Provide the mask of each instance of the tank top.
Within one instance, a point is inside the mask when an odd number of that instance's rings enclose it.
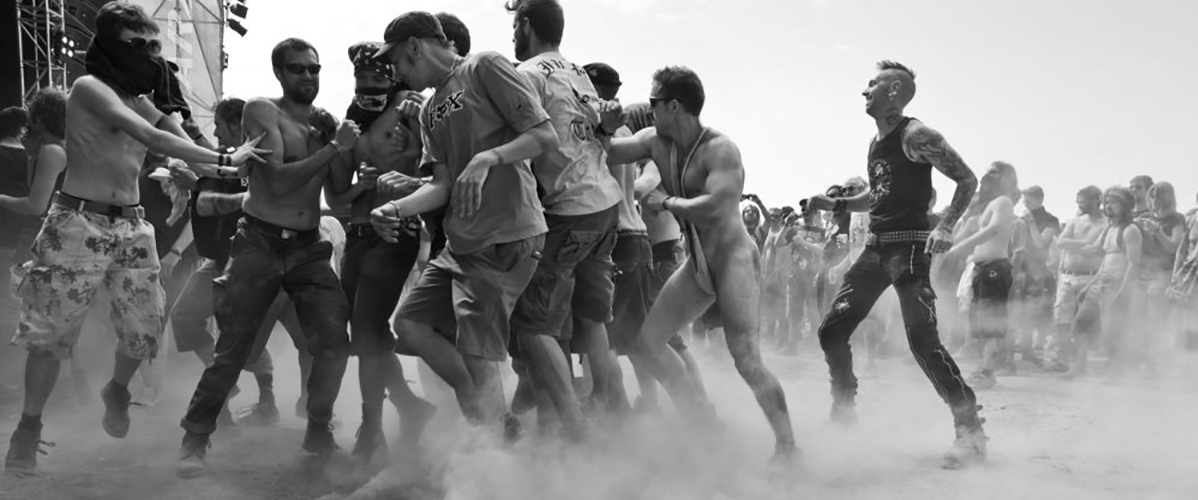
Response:
[[[916,230],[925,231],[930,229],[927,210],[932,195],[931,164],[912,161],[907,156],[902,147],[903,132],[915,118],[905,117],[896,128],[880,140],[874,139],[870,146],[867,169],[870,186],[870,232],[875,233]]]

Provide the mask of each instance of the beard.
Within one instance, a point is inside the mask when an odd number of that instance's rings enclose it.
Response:
[[[291,100],[304,105],[311,105],[317,96],[319,91],[319,84],[314,83],[310,90],[303,88],[303,84],[298,84],[284,88],[284,96]]]
[[[515,52],[515,56],[517,60],[522,62],[530,58],[529,51],[529,42],[528,37],[514,36]]]

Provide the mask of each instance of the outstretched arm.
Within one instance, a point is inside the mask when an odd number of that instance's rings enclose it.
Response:
[[[651,141],[656,139],[656,128],[647,128],[638,132],[631,137],[619,138],[611,138],[607,161],[609,166],[622,164],[639,162],[643,160],[651,159]]]
[[[949,231],[966,211],[978,184],[977,178],[973,172],[939,132],[918,122],[913,122],[904,131],[902,147],[908,158],[913,161],[929,163],[957,184],[949,207],[944,211],[939,227]]]

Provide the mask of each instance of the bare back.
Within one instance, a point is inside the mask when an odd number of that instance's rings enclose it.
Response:
[[[1068,222],[1062,233],[1063,237],[1083,240],[1087,242],[1095,242],[1106,226],[1106,221],[1104,217],[1093,217],[1083,214]],[[1089,274],[1097,271],[1101,264],[1101,259],[1095,256],[1072,250],[1063,250],[1061,270],[1077,274]]]
[[[244,207],[246,213],[264,221],[284,227],[297,230],[313,229],[319,227],[322,189],[329,174],[327,165],[320,170],[293,192],[277,196],[270,187],[268,175],[255,165],[250,168],[248,191]],[[275,99],[257,98],[247,104],[245,113],[262,112],[274,113],[269,117],[258,117],[263,121],[270,124],[265,131],[251,123],[250,117],[245,117],[243,127],[247,136],[266,135],[261,144],[268,144],[274,151],[272,156],[279,157],[283,163],[295,162],[308,157],[323,146],[318,133],[308,122],[306,117],[301,121],[290,116],[281,109]]]
[[[73,91],[68,95],[66,111],[68,127],[66,138],[67,162],[66,173],[62,189],[67,194],[94,201],[115,205],[137,205],[140,201],[138,177],[147,152],[147,147],[112,124],[102,121],[99,116],[79,101]],[[100,85],[102,96],[118,100],[152,125],[166,117],[157,110],[149,98],[120,96],[105,84],[90,75],[76,80],[75,85]]]
[[[692,155],[680,148],[671,155],[671,150],[677,147],[674,142],[654,134],[649,142],[652,158],[661,171],[662,183],[669,195],[691,199],[706,196],[712,196],[716,205],[713,215],[702,220],[690,220],[695,227],[709,264],[715,269],[719,269],[729,262],[742,259],[751,259],[756,246],[745,230],[739,204],[744,184],[745,172],[739,158],[739,152],[733,142],[721,133],[710,128]],[[690,155],[689,166],[685,165]],[[679,171],[685,167],[685,174]]]

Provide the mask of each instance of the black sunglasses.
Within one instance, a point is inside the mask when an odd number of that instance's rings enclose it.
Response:
[[[667,102],[673,100],[677,100],[676,98],[668,97],[650,97],[649,102],[651,107],[656,107],[658,103]]]
[[[291,64],[284,64],[284,69],[288,72],[294,75],[302,75],[305,71],[314,76],[319,75],[322,68],[320,64],[305,65],[301,64],[293,63]]]
[[[147,39],[138,37],[134,37],[125,41],[130,47],[136,50],[152,54],[156,54],[160,52],[162,48],[162,45],[160,41],[156,39]]]

